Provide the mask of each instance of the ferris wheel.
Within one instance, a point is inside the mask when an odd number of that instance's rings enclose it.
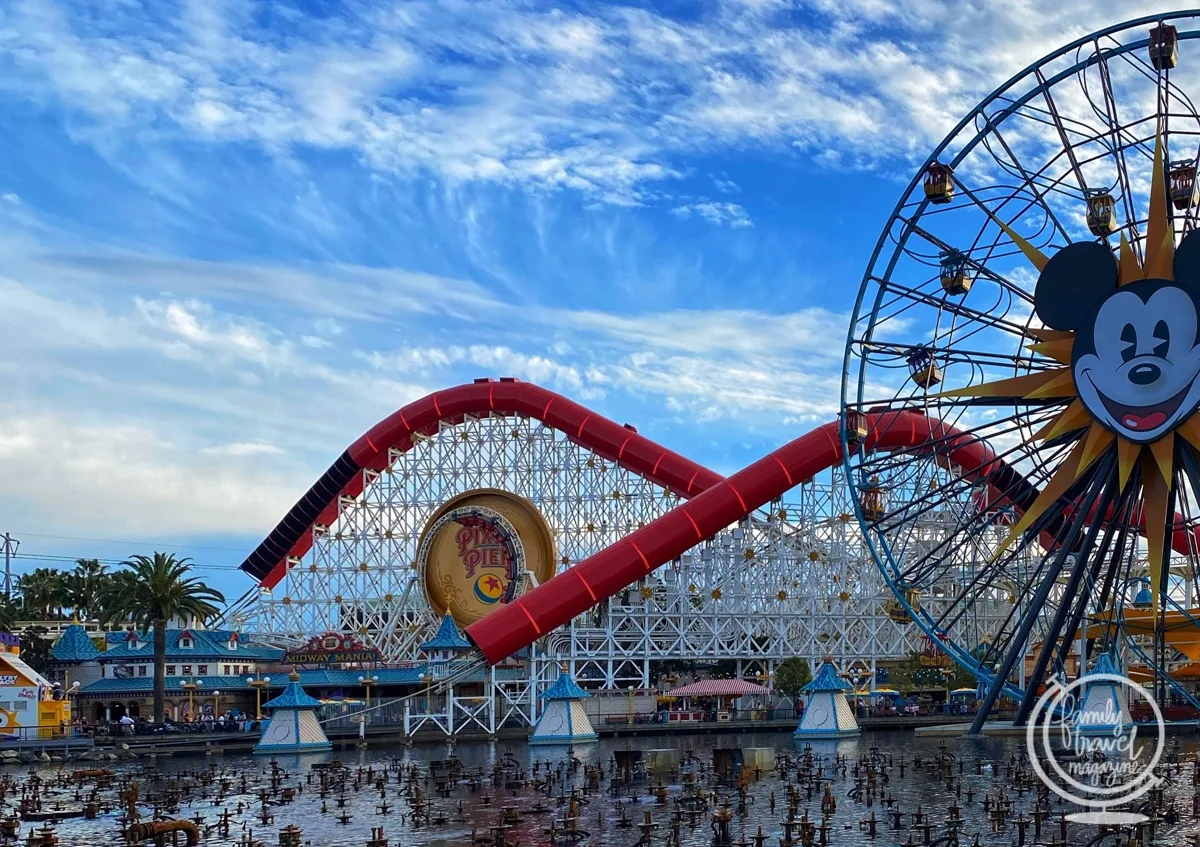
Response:
[[[1001,692],[1019,699],[1018,723],[1027,716],[1039,684],[1053,673],[1079,674],[1100,653],[1113,653],[1129,675],[1150,680],[1161,697],[1200,655],[1187,633],[1200,630],[1197,572],[1200,532],[1200,292],[1197,174],[1200,139],[1200,12],[1132,20],[1079,39],[1017,74],[972,110],[940,144],[912,180],[881,235],[857,296],[844,359],[842,434],[847,478],[856,482],[858,517],[872,554],[896,597],[889,615],[911,621],[979,679],[986,693],[976,729]]]

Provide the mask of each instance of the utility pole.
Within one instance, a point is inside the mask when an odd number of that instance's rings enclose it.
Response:
[[[12,584],[11,569],[11,560],[16,554],[20,544],[19,540],[13,538],[10,533],[5,532],[3,536],[3,544],[2,548],[4,557],[4,578],[3,587],[6,600],[11,599]]]

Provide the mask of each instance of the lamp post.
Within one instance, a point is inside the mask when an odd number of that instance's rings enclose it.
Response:
[[[424,711],[429,715],[431,706],[429,696],[431,690],[427,683],[428,683],[427,674],[423,671],[419,676],[420,685],[424,687],[424,696],[423,698],[425,705]]]
[[[371,691],[372,687],[378,684],[380,678],[376,675],[358,676],[358,683],[363,686],[365,690],[366,709],[362,717],[362,722],[364,726],[367,718],[367,713],[370,709],[371,705]]]
[[[634,706],[633,702],[635,687],[631,684],[628,688],[628,724],[633,725],[634,710]]]
[[[853,687],[854,695],[854,712],[856,717],[859,717],[860,695],[860,683],[866,679],[860,672],[858,668],[855,667],[850,670],[849,679]]]
[[[256,670],[256,677],[251,678],[247,678],[247,684],[254,689],[256,696],[256,720],[261,720],[262,716],[261,709],[261,701],[262,691],[270,685],[270,677],[259,677]]]
[[[214,697],[214,713],[213,717],[215,722],[220,719],[219,699],[220,695],[220,691],[214,689],[213,693]]]
[[[943,666],[939,669],[944,678],[946,697],[944,707],[944,714],[951,715],[951,687],[950,689],[951,680],[954,674],[954,666],[950,665],[948,666]]]
[[[191,722],[195,720],[194,701],[194,694],[197,689],[201,687],[202,681],[196,679],[193,677],[180,682],[180,687],[187,691],[188,695],[188,721]]]

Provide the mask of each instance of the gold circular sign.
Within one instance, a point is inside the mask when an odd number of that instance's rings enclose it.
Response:
[[[424,527],[418,546],[418,565],[429,604],[440,614],[449,612],[460,627],[466,627],[513,600],[525,587],[527,570],[540,584],[554,576],[556,559],[553,537],[547,524],[533,504],[517,495],[494,489],[480,489],[461,494],[443,504]]]

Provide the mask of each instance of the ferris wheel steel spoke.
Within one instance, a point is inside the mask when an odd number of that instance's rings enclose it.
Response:
[[[970,730],[971,734],[978,736],[1000,692],[1019,656],[1023,655],[1028,638],[1055,583],[1057,574],[1061,569],[1090,508],[1095,502],[1098,491],[1093,490],[1090,498],[1083,502],[1073,518],[1067,535],[1063,540],[1048,572],[1043,576],[1037,592],[1025,614],[983,701],[980,705]]]
[[[1030,186],[1040,187],[1042,196],[1050,194],[1056,195],[1056,199],[1064,198],[1074,202],[1080,201],[1084,196],[1077,184],[1073,188],[1067,180],[1075,175],[1068,150],[1062,149],[1052,155],[1042,167],[1031,172]],[[1012,114],[1049,127],[1056,127],[1055,122],[1039,116],[1047,113],[1042,110],[1031,109],[1028,104],[1022,108],[1014,110]],[[1067,167],[1062,169],[1058,177],[1053,176],[1051,171],[1063,158],[1067,159]]]
[[[1099,68],[1106,113],[1111,132],[1113,151],[1122,201],[1125,211],[1126,220],[1133,222],[1138,218],[1132,202],[1132,193],[1125,156],[1125,147],[1121,138],[1122,131],[1116,109],[1116,104],[1112,89],[1111,79],[1106,56],[1097,41],[1096,48],[1099,58]],[[1135,254],[1139,260],[1143,259],[1145,248],[1138,243],[1134,247]],[[1136,145],[1136,142],[1131,140],[1131,144]]]
[[[1120,575],[1127,579],[1137,552],[1136,540],[1130,545],[1130,538],[1136,539],[1133,523],[1140,490],[1140,481],[1136,479],[1130,481],[1127,504],[1123,513],[1123,521],[1118,525],[1117,548],[1113,558],[1113,563],[1106,573],[1104,585],[1096,596],[1096,612],[1104,612],[1107,604],[1111,622],[1106,623],[1104,641],[1111,644],[1114,639],[1113,623],[1116,619],[1116,610],[1124,605],[1117,603],[1114,593],[1116,580]]]
[[[1074,149],[1067,135],[1053,98],[1050,93],[1050,88],[1040,68],[1034,71],[1041,87],[1041,92],[1054,125],[1058,133],[1063,148],[1068,158],[1077,183],[1082,194],[1087,195],[1088,187],[1076,157]]]
[[[957,540],[954,536],[949,535],[929,551],[922,560],[935,566],[938,562],[938,554],[941,550]],[[1010,488],[998,492],[997,499],[1007,500],[1021,507],[1019,492],[1015,491]],[[906,568],[901,574],[906,580],[919,581],[926,574],[914,567]],[[918,517],[930,509],[922,509],[914,510],[906,508],[903,512],[898,511],[891,516],[892,520],[902,516],[908,518]],[[917,503],[928,502],[932,500],[932,493],[912,502]],[[1048,512],[1045,517],[1047,526],[1054,521],[1055,515]],[[1040,526],[1037,533],[1030,531],[1033,538],[1041,531]],[[887,516],[878,523],[886,524]]]
[[[998,127],[991,124],[989,116],[985,116],[984,120],[991,133],[1004,148],[1021,174],[1026,183],[1056,230],[1065,240],[1069,241],[1069,236],[1055,213],[1038,188],[1033,174],[1026,169],[1015,152],[1010,146]]]
[[[960,317],[977,320],[992,326],[1005,329],[1012,335],[1024,336],[1024,327],[999,317],[994,317],[973,308],[959,303],[952,303],[910,288],[902,288],[885,284],[881,280],[877,280],[880,284],[881,289],[890,288],[898,293],[903,298],[911,300],[913,307],[920,305],[945,308],[950,313]],[[904,312],[898,312],[894,315],[888,315],[893,318]]]
[[[952,245],[929,232],[914,220],[898,216],[899,220],[932,245],[943,251],[949,250],[962,253],[969,262],[971,257],[967,254],[956,250]],[[975,269],[979,274],[1005,288],[1032,303],[1032,299],[1029,294],[1002,275],[986,266],[977,264]],[[957,308],[969,309],[962,304],[952,304]],[[978,314],[977,310],[970,309],[968,314]],[[958,314],[957,309],[951,309],[952,313]]]
[[[1114,459],[1111,455],[1102,460],[1105,464],[1096,475],[1100,485],[1100,495],[1096,515],[1077,550],[1072,553],[1075,557],[1075,562],[1063,594],[1068,600],[1076,596],[1079,586],[1087,567],[1087,558],[1104,523],[1103,518],[1112,503],[1117,483],[1117,476]],[[1052,620],[1044,635],[1041,649],[1035,662],[1031,678],[1037,680],[1044,678],[1048,665],[1056,651],[1054,642],[1059,636],[1067,619],[1070,607],[1068,602],[1061,602],[1058,607]],[[1037,686],[1028,686],[1016,714],[1014,725],[1020,726],[1025,723],[1038,696]],[[1101,565],[1101,557],[1096,556],[1096,568]],[[1074,630],[1068,629],[1068,634]]]
[[[1016,167],[1021,173],[1021,177],[1032,193],[1035,201],[1014,216],[1013,220],[1017,221],[1036,205],[1040,206],[1048,219],[1063,238],[1068,240],[1067,229],[1063,227],[1057,216],[1038,189],[1037,182],[1033,180],[1033,175],[1029,172],[1010,146],[998,127],[992,127],[989,123],[990,132],[1008,153]],[[1004,206],[1003,202],[994,212],[984,208],[984,204],[978,199],[974,193],[964,186],[964,194],[989,215],[994,214],[998,217]],[[995,244],[1000,244],[1000,236],[997,232]]]

